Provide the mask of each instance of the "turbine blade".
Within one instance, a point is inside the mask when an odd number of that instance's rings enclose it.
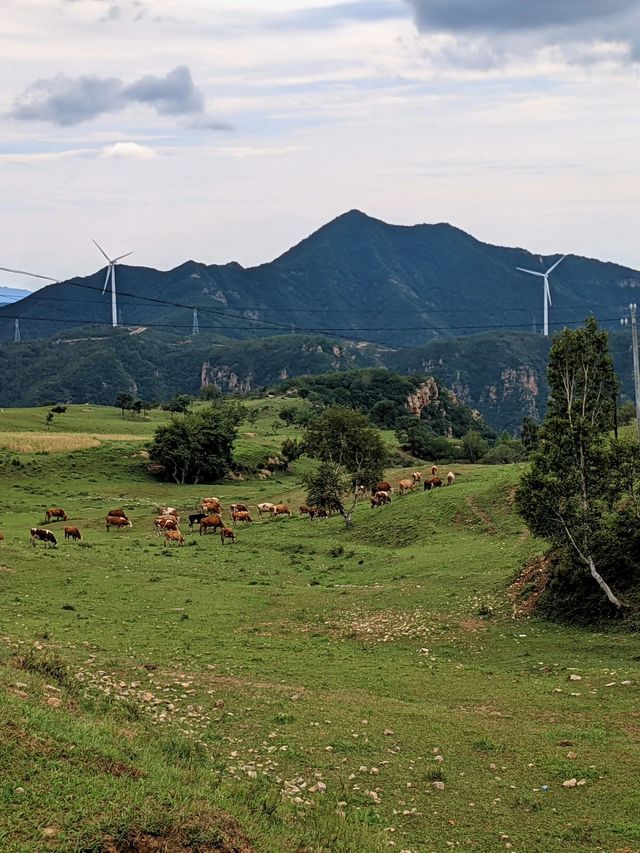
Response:
[[[548,269],[546,274],[549,275],[567,256],[568,255],[564,255],[555,263]]]
[[[129,252],[122,255],[113,259],[113,263],[115,263],[132,254],[133,254],[133,250],[132,252]]]
[[[36,274],[21,270],[0,267],[0,271],[30,276],[54,282],[58,282],[58,279],[53,278],[46,276]]]
[[[96,246],[108,262],[111,263],[111,260],[100,246],[95,240],[96,239],[92,239],[92,241]]]
[[[517,267],[516,269],[523,272],[534,275],[542,277],[546,274],[526,269]]]
[[[110,261],[108,266],[102,293],[104,296],[109,279],[112,267],[111,263]]]

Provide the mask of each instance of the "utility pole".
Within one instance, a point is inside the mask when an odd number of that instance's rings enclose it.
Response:
[[[637,313],[637,303],[629,303],[629,312],[630,316],[620,319],[623,326],[631,325],[632,335],[633,366],[634,370],[634,384],[636,415],[636,422],[638,438],[640,438],[640,362],[638,348]]]
[[[14,328],[14,342],[21,342],[21,341],[20,323],[18,318],[15,319]]]

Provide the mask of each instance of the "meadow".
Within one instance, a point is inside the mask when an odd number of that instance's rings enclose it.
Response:
[[[455,486],[428,493],[418,491],[377,510],[361,502],[349,531],[340,517],[312,522],[300,517],[258,520],[238,529],[236,546],[184,529],[187,545],[169,547],[151,529],[157,505],[172,504],[185,516],[205,493],[248,503],[284,501],[295,510],[304,499],[299,474],[314,463],[302,458],[290,473],[203,487],[178,487],[149,478],[142,440],[165,415],[134,423],[112,408],[72,407],[45,431],[46,410],[5,410],[0,416],[0,621],[0,850],[10,853],[33,851],[405,851],[639,851],[640,843],[638,764],[640,653],[636,634],[555,625],[533,619],[514,619],[509,585],[545,544],[531,538],[512,508],[521,466],[457,465]],[[271,427],[278,400],[251,402],[262,410],[256,424],[243,425],[236,455],[249,463],[297,431]],[[57,550],[31,547],[28,532],[52,505],[61,505],[84,534],[82,543],[60,541]],[[28,445],[29,433],[92,438],[91,445]],[[115,505],[127,510],[133,529],[106,532],[103,515]],[[393,483],[407,472],[398,468],[387,473]]]

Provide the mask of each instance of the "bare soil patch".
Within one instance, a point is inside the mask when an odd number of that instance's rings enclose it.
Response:
[[[530,560],[523,569],[516,581],[509,587],[508,592],[512,605],[514,618],[524,618],[530,616],[546,588],[550,572],[550,560],[544,554]]]
[[[255,849],[242,829],[235,819],[225,812],[219,811],[203,815],[197,824],[188,824],[182,827],[169,829],[161,834],[149,833],[141,830],[133,829],[125,837],[117,839],[107,838],[100,849],[100,853],[255,853]],[[198,836],[209,838],[206,842],[196,840]]]

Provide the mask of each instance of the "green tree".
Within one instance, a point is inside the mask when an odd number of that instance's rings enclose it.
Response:
[[[296,422],[299,409],[296,405],[285,405],[278,413],[279,418],[289,427]]]
[[[375,403],[371,409],[369,414],[372,422],[384,428],[390,429],[394,427],[399,416],[403,415],[403,406],[396,401],[389,399],[382,399]]]
[[[350,486],[349,479],[345,477],[340,466],[328,461],[322,463],[316,471],[303,476],[303,482],[306,488],[306,499],[309,506],[319,507],[331,511],[336,511],[341,513],[349,526],[350,522],[350,516],[343,503],[343,496],[348,493]]]
[[[408,415],[396,420],[396,436],[403,449],[418,459],[431,460],[438,462],[445,458],[449,458],[454,455],[454,449],[450,442],[442,436],[437,435],[423,422],[414,416]]]
[[[581,329],[564,331],[554,338],[549,358],[548,376],[550,392],[547,413],[539,432],[539,449],[532,455],[531,471],[523,476],[517,495],[517,508],[532,532],[573,556],[598,584],[611,604],[618,608],[623,605],[598,570],[595,559],[610,545],[616,504],[621,496],[621,480],[609,474],[616,462],[609,435],[612,428],[617,387],[617,382],[608,348],[608,336],[591,316]]]
[[[618,411],[618,423],[622,426],[628,425],[634,422],[636,418],[636,410],[635,405],[632,401],[628,400],[623,403],[623,404]]]
[[[523,420],[521,428],[521,438],[522,444],[528,455],[538,447],[538,436],[539,426],[531,417],[527,416]]]
[[[179,484],[209,482],[219,479],[232,465],[232,451],[238,427],[244,416],[243,407],[236,403],[217,402],[195,412],[186,413],[157,428],[149,450],[150,460],[161,468],[162,476]]]
[[[188,412],[192,403],[194,398],[190,395],[186,394],[178,394],[162,404],[162,409],[174,413],[184,413]]]
[[[138,400],[137,400],[132,403],[131,410],[133,411],[134,415],[140,416],[142,409],[142,401]]]
[[[223,393],[216,385],[210,384],[203,386],[200,390],[200,399],[206,401],[211,401],[220,399],[223,397]]]
[[[304,451],[303,442],[288,438],[283,441],[281,448],[281,455],[285,461],[287,469],[289,468],[290,464],[301,456]]]
[[[254,428],[259,418],[259,413],[256,408],[252,408],[247,410],[246,419],[251,426]]]
[[[121,415],[124,419],[125,411],[130,409],[133,402],[133,398],[131,394],[126,392],[121,392],[117,394],[115,401],[115,406],[121,409]]]
[[[489,445],[479,432],[475,430],[470,430],[463,436],[462,443],[462,447],[465,458],[474,463],[481,459],[489,450]]]

